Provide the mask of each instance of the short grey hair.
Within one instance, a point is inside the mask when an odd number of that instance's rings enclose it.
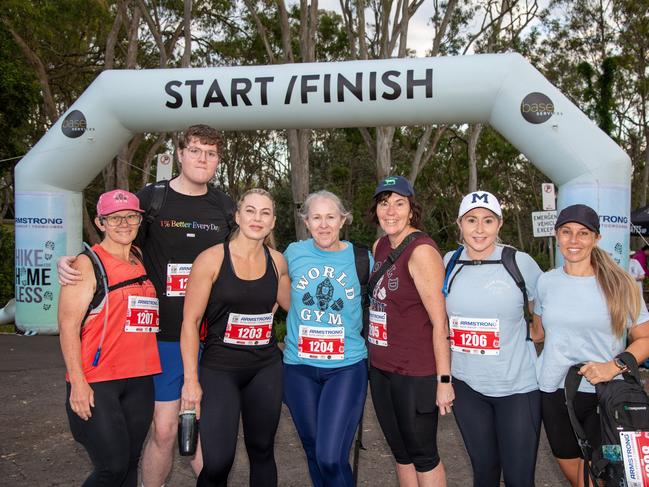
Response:
[[[330,191],[323,190],[311,193],[307,196],[299,212],[300,217],[305,220],[307,220],[310,207],[314,200],[319,198],[328,199],[334,203],[342,217],[344,218],[344,223],[351,224],[353,219],[351,211],[347,210],[338,196]]]

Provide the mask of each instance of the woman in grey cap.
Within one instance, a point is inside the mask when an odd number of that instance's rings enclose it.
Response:
[[[581,382],[574,404],[577,417],[584,428],[594,452],[599,449],[601,441],[595,384],[608,381],[625,371],[626,367],[617,356],[626,350],[640,363],[649,356],[649,313],[631,276],[622,270],[598,244],[601,239],[599,217],[593,209],[585,205],[578,204],[562,209],[555,226],[557,244],[564,259],[564,266],[545,273],[539,278],[534,313],[534,323],[537,333],[545,335],[545,343],[537,368],[537,375],[542,396],[542,418],[551,449],[567,479],[575,486],[583,484],[583,458],[571,426],[565,402],[564,382],[566,374],[571,366],[578,363],[586,363],[579,371],[586,380]],[[627,335],[631,344],[625,348]]]

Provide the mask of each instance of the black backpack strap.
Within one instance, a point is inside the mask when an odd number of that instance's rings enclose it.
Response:
[[[372,294],[376,285],[381,278],[400,256],[409,244],[419,236],[425,234],[420,231],[415,231],[404,238],[404,239],[398,247],[391,252],[381,266],[373,274],[368,283],[368,294]]]
[[[512,278],[523,295],[523,301],[526,332],[526,341],[531,341],[530,330],[530,323],[532,320],[532,315],[529,309],[529,301],[524,278],[515,260],[516,249],[508,246],[504,246],[502,252],[501,258],[503,265]]]
[[[362,336],[366,338],[369,325],[369,302],[368,284],[370,273],[370,268],[369,249],[362,245],[352,243],[353,248],[356,271],[359,280],[361,296],[362,318]]]
[[[150,227],[158,216],[161,209],[164,204],[168,192],[169,184],[169,180],[162,180],[153,184],[151,200],[149,206],[144,213],[141,231],[142,238],[141,242],[145,241]]]
[[[89,245],[84,242],[83,245],[86,249],[79,255],[86,255],[90,260],[92,264],[96,283],[96,287],[95,292],[81,323],[84,324],[91,311],[98,307],[102,302],[104,297],[109,291],[108,281],[105,269],[99,256],[92,249]]]
[[[215,196],[224,215],[228,229],[228,234],[230,235],[236,227],[234,216],[234,212],[236,208],[236,206],[230,197],[224,192],[213,186],[208,185],[208,192],[212,192]]]
[[[578,373],[580,368],[585,364],[581,363],[570,367],[565,379],[564,388],[567,409],[571,425],[575,434],[577,442],[582,452],[584,459],[584,472],[583,474],[585,487],[589,487],[589,477],[592,479],[594,486],[598,486],[596,476],[592,469],[591,463],[593,460],[593,448],[588,439],[585,431],[578,419],[574,407],[574,402],[578,389],[583,377]]]
[[[92,311],[98,307],[109,293],[120,288],[135,284],[140,284],[148,280],[148,276],[144,274],[135,278],[122,281],[109,286],[106,271],[102,261],[98,254],[91,249],[88,245],[84,243],[86,249],[81,253],[90,258],[92,263],[96,281],[96,290],[86,312],[82,321],[83,324]],[[131,253],[137,256],[142,256],[138,249],[134,250],[132,246]]]
[[[621,361],[628,367],[628,371],[623,373],[623,377],[627,380],[630,378],[634,379],[636,382],[642,386],[638,364],[634,356],[629,352],[625,351],[615,356]]]

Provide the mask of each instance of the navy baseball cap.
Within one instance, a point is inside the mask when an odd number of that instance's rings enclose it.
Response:
[[[555,230],[567,223],[573,222],[578,223],[598,234],[600,233],[600,224],[598,214],[589,206],[581,204],[576,204],[564,208],[558,215],[555,225]]]
[[[389,176],[380,181],[380,182],[376,188],[373,196],[375,197],[379,194],[386,191],[397,193],[403,196],[414,196],[414,189],[410,182],[405,178],[401,176]]]

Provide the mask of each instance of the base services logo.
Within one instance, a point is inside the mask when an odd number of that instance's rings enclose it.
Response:
[[[81,136],[86,131],[87,127],[87,123],[86,119],[84,115],[81,111],[77,110],[72,110],[64,119],[62,125],[62,130],[63,134],[70,138],[77,138]]]
[[[523,118],[527,121],[533,124],[540,124],[545,122],[554,114],[555,110],[554,104],[549,97],[542,93],[538,92],[534,92],[529,94],[522,100],[520,108]]]

